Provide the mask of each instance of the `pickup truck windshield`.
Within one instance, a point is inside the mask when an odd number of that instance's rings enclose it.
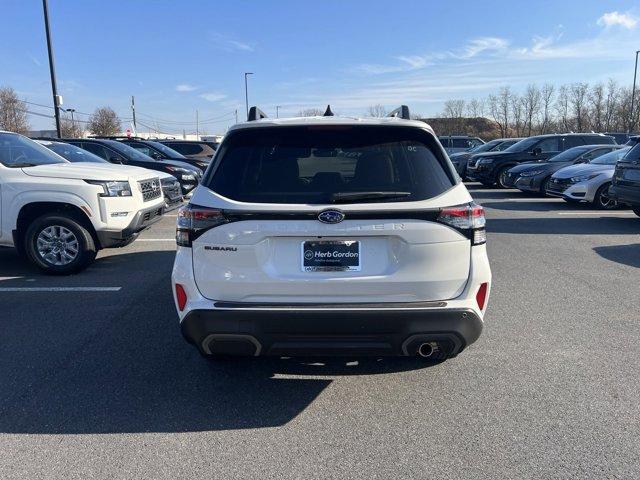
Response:
[[[45,147],[27,138],[17,134],[11,133],[0,133],[0,163],[6,167],[13,168],[21,168],[41,165],[67,163],[65,159],[56,154]]]

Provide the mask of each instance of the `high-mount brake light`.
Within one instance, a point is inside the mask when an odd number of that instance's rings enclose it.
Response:
[[[194,205],[187,205],[180,208],[177,215],[176,242],[178,246],[191,247],[194,240],[205,231],[228,222],[222,210]]]
[[[486,243],[486,232],[485,228],[486,222],[483,206],[473,203],[445,208],[441,209],[437,221],[447,225],[459,231],[472,241],[472,245],[478,245]]]

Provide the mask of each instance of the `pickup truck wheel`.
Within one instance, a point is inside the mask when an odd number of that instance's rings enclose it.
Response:
[[[601,209],[610,210],[614,209],[618,207],[618,203],[613,199],[609,196],[609,189],[612,183],[606,183],[600,187],[596,193],[594,200],[594,204]]]
[[[73,217],[62,214],[46,214],[33,221],[27,229],[24,240],[25,251],[29,260],[46,273],[54,275],[65,275],[79,272],[93,262],[98,252],[90,232]]]

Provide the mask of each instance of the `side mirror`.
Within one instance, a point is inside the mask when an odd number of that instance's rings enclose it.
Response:
[[[535,156],[537,156],[541,154],[542,153],[542,149],[540,147],[536,147],[532,149],[531,154]]]
[[[123,164],[125,163],[125,159],[119,156],[110,156],[108,160],[109,160],[110,163]]]
[[[589,163],[589,161],[588,159],[580,158],[573,163],[578,164],[582,164]]]

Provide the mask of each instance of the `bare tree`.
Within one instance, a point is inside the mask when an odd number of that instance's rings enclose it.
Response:
[[[463,123],[462,119],[465,105],[465,101],[461,99],[445,100],[444,106],[443,117],[448,120],[448,134],[463,134]]]
[[[375,104],[377,105],[370,106],[368,107],[367,112],[367,116],[371,117],[375,117],[379,118],[387,116],[388,112],[386,108],[383,105],[379,104]]]
[[[475,99],[475,98],[467,103],[467,116],[473,118],[484,117],[485,111],[485,99]]]
[[[324,114],[324,110],[317,108],[307,108],[299,111],[298,114],[299,117],[322,116]]]
[[[563,131],[568,132],[573,130],[572,121],[570,117],[569,94],[569,90],[566,85],[562,85],[559,89],[558,94],[555,105],[558,117],[558,121]]]
[[[581,82],[579,83],[575,83],[570,86],[569,92],[569,102],[571,107],[571,111],[575,120],[575,124],[577,132],[582,132],[589,129],[588,107],[587,103],[589,88],[588,83]]]
[[[116,135],[120,133],[122,128],[118,117],[114,110],[109,107],[102,107],[96,109],[89,119],[88,130],[95,135]]]
[[[499,101],[497,96],[493,95],[489,95],[487,102],[489,111],[492,118],[498,127],[500,132],[500,137],[503,138],[507,137],[506,130],[506,126],[503,119],[499,106]]]
[[[546,133],[549,131],[552,120],[552,114],[551,109],[553,104],[554,98],[555,88],[552,84],[548,84],[543,85],[541,92],[541,119],[539,129],[539,133],[542,134]]]
[[[0,90],[0,130],[4,130],[23,134],[27,134],[30,128],[27,117],[26,106],[24,102],[19,99],[15,91],[10,87],[2,87]]]
[[[512,121],[513,127],[515,131],[516,136],[523,136],[525,127],[525,118],[524,99],[515,93],[511,95],[510,101],[510,105],[511,113],[513,119]]]
[[[62,138],[82,138],[82,130],[78,124],[78,123],[65,116],[60,118],[60,130]]]
[[[614,130],[615,118],[614,120],[615,113],[617,106],[618,86],[615,80],[609,79],[607,84],[607,88],[604,109],[604,131],[610,131]]]
[[[591,125],[596,132],[602,132],[604,127],[605,101],[605,89],[603,83],[598,83],[592,87],[589,93],[589,97]]]
[[[533,84],[529,84],[523,96],[522,101],[525,119],[525,126],[528,137],[532,135],[534,119],[537,117],[541,107],[542,99],[542,93],[538,87]]]

